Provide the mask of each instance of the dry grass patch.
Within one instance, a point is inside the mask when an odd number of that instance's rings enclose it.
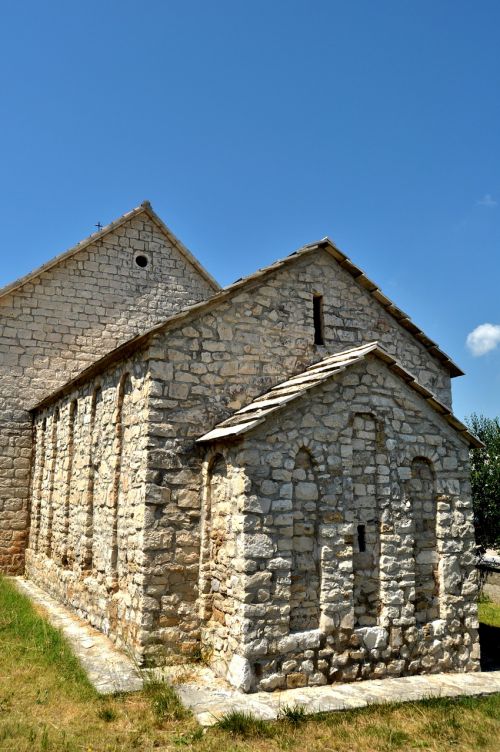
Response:
[[[142,692],[103,698],[96,694],[61,634],[50,626],[23,595],[7,580],[0,578],[0,750],[11,752],[149,752],[186,749],[196,752],[276,752],[283,750],[302,752],[391,752],[395,750],[428,750],[432,752],[497,752],[500,733],[500,696],[458,700],[431,700],[421,703],[372,707],[364,710],[305,717],[296,707],[288,708],[279,723],[263,723],[247,716],[243,719],[226,716],[226,722],[204,732],[181,705],[170,686],[160,681],[149,681]]]

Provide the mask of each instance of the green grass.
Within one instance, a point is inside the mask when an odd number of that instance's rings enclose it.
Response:
[[[180,720],[185,719],[191,716],[190,712],[183,706],[173,688],[164,681],[151,677],[144,682],[144,694],[149,698],[154,714],[158,720]]]
[[[117,720],[117,714],[113,707],[109,707],[103,706],[105,707],[100,708],[97,714],[99,719],[107,722],[111,722]]]
[[[86,697],[95,699],[97,695],[76,657],[60,632],[52,626],[34,610],[30,601],[13,587],[9,581],[0,576],[0,642],[2,650],[2,663],[6,662],[19,668],[33,666],[52,668],[57,667],[57,673],[54,678],[67,694],[81,698]],[[44,704],[49,691],[49,687],[37,686],[36,703]]]
[[[483,595],[479,602],[479,621],[484,624],[494,627],[500,627],[500,605],[491,601],[487,596]]]
[[[433,752],[498,752],[500,733],[500,694],[481,698],[431,699],[419,703],[393,704],[344,712],[307,716],[296,706],[283,707],[279,722],[263,722],[246,713],[228,713],[215,727],[204,731],[181,705],[174,690],[164,682],[149,678],[142,692],[108,697],[97,696],[64,639],[10,582],[0,577],[0,752],[158,752],[185,749],[195,752],[342,752],[408,752],[415,749]],[[480,614],[489,613],[490,605],[482,602]]]

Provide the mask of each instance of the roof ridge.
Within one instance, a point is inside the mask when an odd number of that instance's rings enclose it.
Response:
[[[270,415],[278,411],[290,402],[300,397],[313,388],[322,384],[335,375],[362,360],[369,354],[373,354],[385,363],[389,369],[422,397],[432,409],[443,417],[447,423],[473,446],[478,447],[484,446],[453,414],[451,410],[445,405],[429,390],[424,386],[375,340],[371,342],[328,356],[299,373],[276,385],[235,412],[228,418],[218,423],[214,428],[197,439],[197,443],[213,442],[223,438],[239,436],[263,423]]]
[[[194,255],[182,242],[163,221],[159,215],[154,210],[150,202],[146,199],[141,205],[150,218],[171,241],[179,251],[205,279],[212,287],[216,292],[220,291],[222,288],[215,278],[211,275]]]
[[[349,356],[354,357],[359,353],[364,352],[378,348],[389,354],[379,343],[377,339],[368,343],[330,355],[319,361],[309,366],[307,370],[310,371],[315,369],[322,364],[333,362],[335,362],[336,359]]]

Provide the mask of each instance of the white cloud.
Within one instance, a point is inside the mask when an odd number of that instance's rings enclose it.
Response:
[[[495,349],[500,343],[500,325],[485,323],[476,327],[473,331],[468,334],[466,341],[466,345],[473,355],[477,357],[481,356]]]
[[[486,194],[479,200],[476,203],[481,206],[490,207],[488,208],[496,207],[498,202],[488,193],[489,194]]]

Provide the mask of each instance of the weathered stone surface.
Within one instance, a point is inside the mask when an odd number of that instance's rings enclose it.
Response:
[[[249,691],[253,682],[253,674],[251,665],[247,658],[242,657],[237,654],[233,654],[228,669],[228,680],[232,686],[245,692]]]
[[[302,707],[305,713],[329,712],[390,702],[411,702],[432,697],[452,697],[484,695],[500,691],[500,671],[477,674],[437,674],[423,678],[415,676],[387,679],[383,682],[369,681],[325,687],[321,674],[310,676],[308,689],[304,692],[302,678],[297,689],[285,689],[285,677],[276,673],[261,681],[261,692],[245,695],[213,674],[209,668],[198,663],[188,666],[189,678],[186,682],[186,668],[181,666],[155,670],[154,675],[171,683],[184,705],[192,711],[199,723],[205,726],[213,725],[224,715],[234,710],[244,711],[264,720],[276,719],[285,707]],[[18,587],[44,609],[51,623],[62,631],[72,646],[91,682],[100,693],[128,692],[141,689],[143,678],[136,665],[124,654],[116,650],[108,638],[87,625],[31,582],[18,579]],[[385,665],[381,664],[382,671],[375,670],[373,675],[384,676]],[[146,676],[150,679],[152,669],[148,669]],[[283,690],[273,694],[274,689]]]

